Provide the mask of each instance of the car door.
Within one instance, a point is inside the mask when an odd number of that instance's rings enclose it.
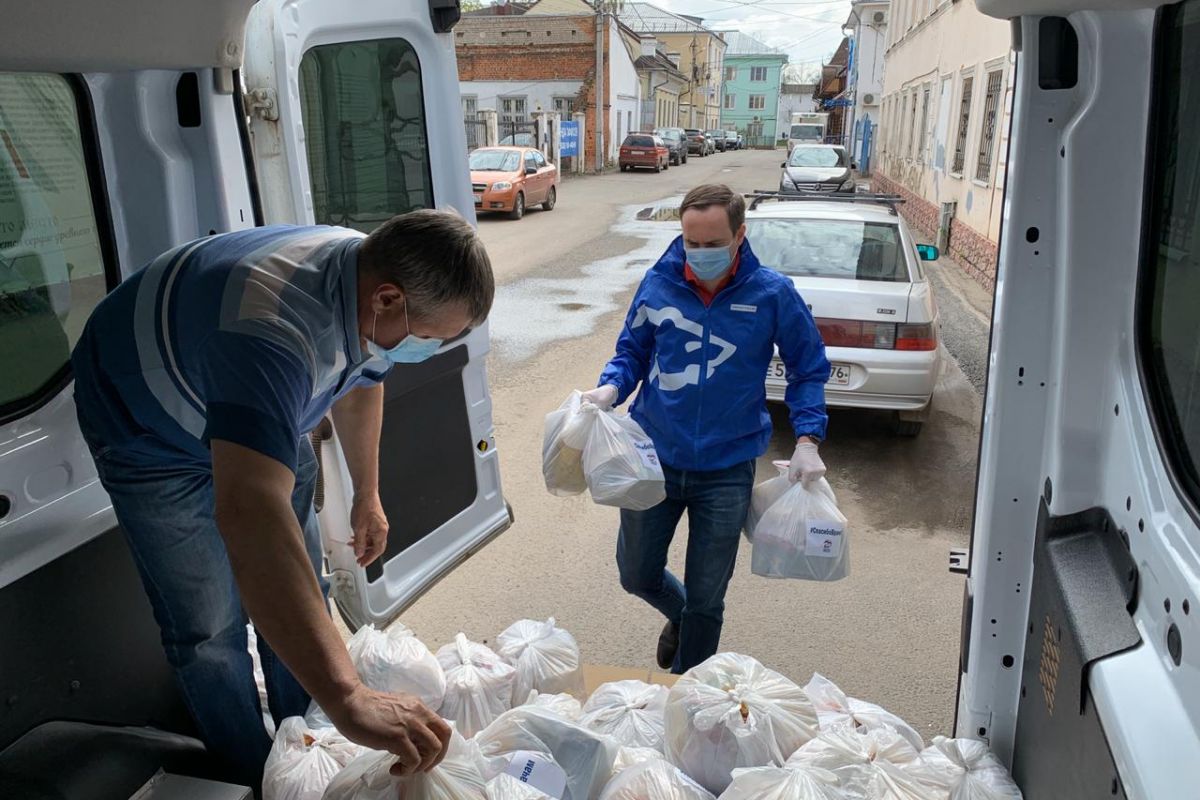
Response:
[[[534,150],[528,150],[524,152],[523,163],[524,180],[526,193],[526,206],[537,205],[544,199],[545,191],[542,176],[538,174],[538,167]],[[532,175],[528,170],[533,170]]]
[[[552,188],[554,187],[556,178],[556,169],[553,164],[547,161],[540,151],[535,151],[534,156],[535,164],[538,170],[538,179],[541,185],[541,196],[543,201],[547,199]]]
[[[459,95],[452,33],[434,31],[444,13],[425,0],[362,0],[349,5],[326,0],[266,0],[255,5],[246,25],[245,91],[254,110],[250,125],[265,222],[338,224],[367,232],[396,214],[427,207],[456,208],[474,223],[473,201],[465,160],[465,135],[457,106],[437,99]],[[335,429],[326,424],[315,436],[322,470],[318,504],[333,597],[350,625],[387,624],[439,579],[509,525],[511,517],[502,494],[485,366],[489,345],[487,324],[446,345],[427,363],[395,366],[385,383],[385,407],[380,454],[380,495],[391,526],[385,555],[364,570],[356,564],[350,546],[349,508],[354,493]]]

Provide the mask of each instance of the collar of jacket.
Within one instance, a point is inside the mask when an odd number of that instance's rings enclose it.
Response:
[[[680,234],[671,244],[652,269],[678,285],[690,289],[684,274],[686,258],[682,236]],[[729,285],[723,288],[722,292],[740,286],[749,280],[751,275],[758,271],[761,265],[751,248],[748,239],[744,239],[738,251],[739,257],[738,269]]]

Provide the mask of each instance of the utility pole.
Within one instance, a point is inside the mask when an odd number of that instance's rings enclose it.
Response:
[[[595,168],[598,173],[603,172],[606,161],[605,156],[604,91],[605,87],[604,74],[604,48],[605,20],[604,7],[602,3],[597,3],[595,38],[596,54],[595,80],[594,82],[596,101],[595,140],[596,144],[595,163]]]

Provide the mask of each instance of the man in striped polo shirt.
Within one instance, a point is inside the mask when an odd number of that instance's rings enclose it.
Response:
[[[398,754],[404,772],[432,768],[445,753],[449,727],[413,696],[378,693],[361,684],[329,615],[321,573],[321,545],[312,503],[317,467],[307,435],[331,410],[356,490],[351,517],[356,555],[364,566],[384,552],[388,525],[378,495],[378,454],[385,376],[392,363],[420,361],[488,316],[495,289],[489,258],[471,226],[453,213],[423,210],[393,218],[369,235],[338,227],[273,226],[207,237],[166,252],[117,288],[96,309],[72,355],[79,422],[134,556],[162,633],[163,644],[206,746],[245,782],[257,787],[269,748],[247,646],[247,614],[257,627],[271,715],[277,720],[304,713],[311,696],[349,739]]]

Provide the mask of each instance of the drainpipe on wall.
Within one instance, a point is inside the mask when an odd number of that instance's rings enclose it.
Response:
[[[595,92],[596,96],[595,167],[596,172],[602,172],[606,163],[604,143],[605,138],[604,109],[605,105],[604,97],[605,84],[604,79],[604,14],[601,10],[596,13],[596,65]]]

